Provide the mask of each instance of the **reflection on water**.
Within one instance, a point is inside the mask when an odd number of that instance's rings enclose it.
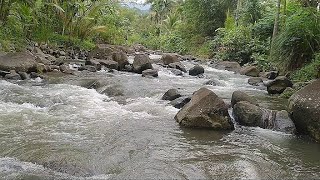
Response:
[[[113,178],[122,179],[160,179],[280,179],[315,179],[320,178],[320,145],[308,139],[262,129],[237,126],[235,131],[219,132],[205,130],[180,128],[173,118],[178,110],[168,105],[168,102],[160,100],[163,93],[170,88],[178,88],[185,94],[190,94],[201,87],[210,79],[215,79],[220,82],[217,86],[205,86],[215,92],[225,100],[229,101],[233,91],[242,90],[257,97],[261,105],[275,109],[281,109],[285,107],[286,101],[275,97],[266,97],[266,92],[263,87],[255,87],[248,85],[246,77],[241,76],[228,72],[206,67],[206,73],[204,78],[191,77],[185,73],[183,77],[174,76],[169,70],[155,65],[160,71],[158,79],[143,78],[139,75],[121,72],[109,73],[103,71],[96,73],[83,73],[78,76],[52,76],[49,80],[50,84],[40,81],[15,84],[0,80],[0,177],[7,179],[105,179]],[[191,67],[192,63],[186,63],[187,68]],[[121,90],[121,94],[115,93]]]

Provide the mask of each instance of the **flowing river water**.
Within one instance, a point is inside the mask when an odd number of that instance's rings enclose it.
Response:
[[[25,82],[8,82],[0,79],[0,179],[44,180],[49,179],[180,179],[320,179],[320,145],[305,138],[258,128],[243,127],[236,125],[235,130],[227,132],[217,132],[208,130],[186,129],[182,128],[175,122],[174,117],[178,110],[169,105],[167,101],[160,100],[162,95],[170,88],[178,88],[185,94],[191,94],[203,86],[206,81],[214,79],[218,82],[217,86],[206,86],[229,103],[233,91],[242,90],[258,98],[261,105],[273,109],[285,109],[286,103],[277,98],[267,97],[267,93],[263,87],[248,86],[246,77],[226,71],[214,69],[204,64],[205,74],[203,78],[192,77],[186,74],[182,77],[173,75],[169,70],[160,66],[154,65],[159,71],[159,78],[144,78],[137,74],[122,72],[111,73],[104,71],[93,73],[81,73],[77,76],[53,77],[48,82],[38,79]],[[83,87],[98,80],[105,88],[91,89]],[[192,62],[184,62],[188,69],[193,66]]]

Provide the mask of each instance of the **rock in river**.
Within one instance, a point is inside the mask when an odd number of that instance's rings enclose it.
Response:
[[[254,77],[258,77],[260,72],[255,66],[246,66],[248,67],[243,67],[240,72],[240,74],[249,76]]]
[[[36,57],[34,57],[31,53],[27,52],[18,52],[14,53],[9,53],[5,55],[0,56],[0,70],[5,71],[15,70],[17,72],[23,71],[24,72],[28,72],[35,71],[37,70],[37,66]]]
[[[320,142],[320,79],[318,79],[294,94],[289,100],[289,114],[296,126],[298,133],[310,135],[310,136]]]
[[[256,100],[257,99],[255,99],[244,92],[240,91],[237,91],[233,92],[231,100],[231,105],[233,108],[235,104],[241,101],[245,101],[250,103],[251,104],[259,106],[258,105],[258,104]]]
[[[202,66],[198,65],[195,66],[189,70],[189,75],[194,76],[196,76],[204,73],[204,68]]]
[[[215,130],[230,130],[234,129],[234,127],[230,117],[228,113],[228,107],[222,99],[218,97],[215,93],[210,90],[206,88],[201,88],[200,90],[196,91],[192,97],[190,102],[185,105],[177,114],[175,117],[175,119],[180,125],[184,127],[205,128],[209,128]]]
[[[279,94],[283,93],[286,88],[288,87],[292,87],[293,85],[293,84],[287,77],[283,76],[281,76],[277,77],[275,80],[269,81],[271,82],[266,83],[268,93],[271,94]]]
[[[176,99],[180,97],[181,97],[181,95],[177,89],[171,89],[169,90],[163,95],[161,99],[163,100],[167,100],[171,101]]]
[[[140,73],[141,75],[142,71],[149,69],[153,69],[152,64],[151,64],[149,56],[145,54],[139,54],[135,56],[133,63],[133,68],[134,72],[139,73]]]

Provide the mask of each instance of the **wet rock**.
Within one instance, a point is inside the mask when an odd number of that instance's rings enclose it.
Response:
[[[240,74],[243,75],[245,75],[253,77],[258,77],[260,72],[255,66],[247,66],[249,67],[244,67],[240,70]]]
[[[284,76],[280,76],[278,77],[274,80],[270,81],[264,85],[268,86],[267,87],[267,90],[269,94],[281,94],[287,87],[291,87],[293,86],[292,82],[286,77]]]
[[[260,107],[257,106],[246,101],[242,101],[238,102],[234,105],[233,112],[235,119],[240,125],[256,127],[257,126],[262,126],[262,123],[261,123],[263,115],[263,112]]]
[[[70,70],[70,69],[69,65],[63,65],[65,64],[61,65],[60,64],[59,68],[61,72],[66,72]]]
[[[183,76],[183,72],[181,70],[175,69],[170,69],[170,70],[174,75],[179,76]]]
[[[30,79],[30,76],[25,72],[18,72],[18,73],[23,81],[24,80]]]
[[[108,59],[107,60],[97,59],[95,60],[101,64],[101,65],[106,67],[110,69],[118,70],[120,69],[119,64],[118,62]]]
[[[179,62],[178,56],[175,54],[163,54],[161,58],[161,61],[166,65],[168,65],[172,63]]]
[[[27,72],[35,71],[37,63],[34,56],[29,52],[18,52],[14,53],[8,53],[4,55],[0,56],[0,70],[7,71],[14,70],[18,72],[20,71]]]
[[[206,82],[205,81],[205,85],[207,85],[216,86],[220,84],[217,80],[213,79],[211,80],[210,80]]]
[[[134,70],[133,71],[133,66],[130,64],[126,65],[125,64],[124,71],[130,72],[133,72]]]
[[[290,134],[295,134],[296,132],[296,128],[292,120],[291,120],[287,111],[283,110],[284,111],[280,111],[276,112],[276,117],[275,117],[273,130],[282,132]]]
[[[101,65],[98,61],[94,59],[89,59],[91,60],[87,60],[85,63],[85,65],[90,65],[95,67],[98,71],[101,70]],[[118,66],[115,66],[115,68],[118,68]]]
[[[137,55],[136,55],[133,62],[133,66],[134,72],[139,73],[140,73],[141,75],[142,71],[149,69],[153,69],[149,56],[145,54],[139,54]]]
[[[254,98],[250,96],[244,92],[240,91],[234,91],[232,95],[231,101],[231,105],[233,108],[235,104],[241,101],[245,101],[251,104],[259,106],[258,105],[258,104],[255,98]]]
[[[260,77],[266,78],[272,80],[274,80],[277,76],[278,78],[279,72],[277,71],[271,71],[269,72],[264,72],[260,73]]]
[[[17,74],[15,70],[11,70],[10,73],[11,74],[6,74],[5,77],[5,79],[17,80],[21,80],[21,78],[19,74],[18,73]]]
[[[180,125],[185,127],[204,128],[209,128],[215,130],[230,130],[234,129],[233,124],[229,116],[228,112],[228,108],[222,99],[218,97],[215,93],[211,91],[206,88],[201,88],[200,90],[196,91],[192,97],[190,102],[185,105],[177,114],[175,117],[175,119]]]
[[[225,61],[221,61],[223,62],[218,62],[214,67],[218,69],[226,70],[234,72],[239,72],[241,68],[240,64],[237,62]]]
[[[86,66],[82,66],[77,69],[80,71],[86,71],[84,70],[91,72],[96,72],[97,70],[94,66],[90,65],[84,65]]]
[[[320,79],[313,82],[300,90],[293,95],[289,100],[289,113],[297,129],[298,133],[310,135],[313,138],[318,141],[320,141]]]
[[[189,70],[189,75],[193,76],[197,76],[204,73],[204,68],[203,67],[199,65],[195,65],[194,67]]]
[[[112,56],[113,52],[117,51],[116,50],[108,45],[104,44],[99,44],[95,47],[96,48],[92,50],[89,56],[89,59],[93,58],[100,59],[107,59]]]
[[[170,63],[168,66],[168,67],[180,70],[181,71],[186,73],[187,71],[184,65],[180,62],[173,62],[175,63]]]
[[[147,70],[142,71],[142,77],[158,77],[158,70],[151,69],[147,69]]]
[[[112,60],[118,63],[119,67],[119,70],[123,70],[125,66],[125,65],[129,64],[128,58],[126,54],[125,53],[121,51],[122,52],[114,52],[112,55]]]
[[[31,72],[30,74],[30,78],[34,79],[39,78],[40,78],[44,79],[45,78],[41,75],[35,72]]]
[[[258,86],[263,83],[263,80],[259,77],[253,77],[248,79],[248,84],[252,85],[253,86]]]
[[[170,102],[171,105],[176,108],[179,109],[183,108],[189,101],[190,103],[191,97],[192,96],[183,96],[181,97],[180,97]]]
[[[0,76],[5,77],[5,75],[10,74],[10,72],[6,71],[4,71],[0,70]]]
[[[167,100],[171,101],[176,99],[180,97],[181,97],[181,95],[177,89],[171,89],[169,90],[163,95],[161,99],[163,100]]]

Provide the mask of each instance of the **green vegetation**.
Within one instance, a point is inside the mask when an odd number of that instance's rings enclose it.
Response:
[[[174,52],[182,54],[190,54],[206,58],[221,60],[237,61],[241,64],[254,63],[262,70],[279,69],[282,74],[290,73],[293,80],[304,81],[319,77],[320,29],[320,13],[317,8],[319,1],[315,0],[192,0],[146,0],[152,6],[149,12],[145,13],[133,8],[129,8],[114,0],[0,0],[0,50],[5,51],[19,51],[31,42],[46,43],[51,45],[70,46],[82,49],[92,49],[96,43],[106,43],[120,45],[126,45],[141,44],[151,49],[158,49],[169,52]]]

